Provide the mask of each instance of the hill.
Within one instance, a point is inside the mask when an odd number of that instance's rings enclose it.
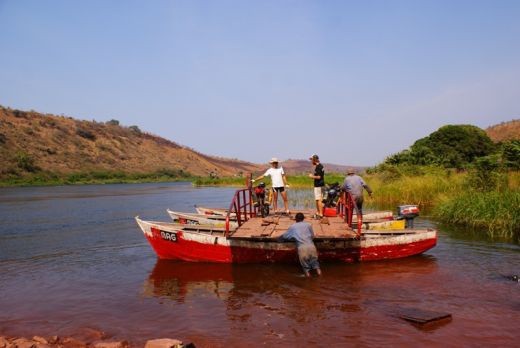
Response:
[[[515,119],[517,120],[512,120],[507,122],[503,122],[499,124],[489,127],[485,130],[488,136],[495,142],[501,142],[511,140],[520,140],[520,119]]]
[[[176,143],[154,135],[143,132],[136,126],[124,127],[115,120],[105,123],[73,119],[69,117],[16,110],[0,106],[0,160],[2,164],[0,168],[0,179],[5,179],[22,176],[26,174],[44,172],[59,176],[74,173],[97,172],[149,173],[164,171],[184,176],[192,175],[203,176],[215,175],[220,176],[231,176],[257,170],[258,166],[248,162],[231,159],[208,156]]]

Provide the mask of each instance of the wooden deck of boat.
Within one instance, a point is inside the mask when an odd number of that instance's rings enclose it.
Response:
[[[291,225],[295,223],[294,217],[297,212],[302,212],[305,216],[305,221],[311,223],[316,238],[354,238],[356,235],[355,231],[349,229],[341,217],[328,217],[322,220],[312,219],[313,211],[296,211],[291,213],[291,216],[283,215],[274,215],[272,214],[265,218],[258,217],[250,219],[240,226],[236,231],[231,234],[229,238],[277,238],[286,231]]]

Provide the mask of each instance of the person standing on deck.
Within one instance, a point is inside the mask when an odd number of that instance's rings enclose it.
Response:
[[[288,216],[290,213],[288,206],[288,201],[286,189],[284,188],[289,187],[283,168],[279,164],[278,159],[274,157],[270,161],[271,167],[262,175],[250,181],[253,183],[258,180],[260,180],[266,176],[270,176],[271,178],[273,194],[273,207],[275,214],[278,212],[277,206],[278,200],[278,193],[282,193],[281,194],[284,204],[285,212]]]
[[[354,201],[354,205],[356,209],[358,224],[362,223],[362,219],[363,193],[363,188],[367,191],[370,197],[372,197],[372,192],[371,188],[367,185],[361,177],[355,174],[355,170],[352,168],[348,168],[347,175],[344,181],[343,186],[344,190],[349,193],[352,197]]]
[[[295,217],[296,223],[290,226],[288,230],[279,237],[279,241],[295,241],[297,248],[299,260],[306,277],[310,277],[310,271],[315,270],[318,276],[322,275],[318,260],[318,255],[316,247],[313,241],[314,233],[311,224],[304,221],[304,213],[297,213]]]
[[[323,166],[320,162],[318,155],[314,154],[308,159],[311,160],[314,167],[314,173],[308,173],[310,178],[314,179],[314,195],[316,203],[316,218],[321,219],[323,216],[323,189],[325,185],[325,181],[324,176],[325,174]]]

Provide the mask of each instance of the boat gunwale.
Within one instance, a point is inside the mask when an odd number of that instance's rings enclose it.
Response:
[[[245,241],[270,242],[281,242],[278,237],[256,235],[244,236],[235,236],[231,235],[225,236],[225,228],[216,228],[209,225],[199,225],[181,224],[170,222],[153,221],[149,220],[142,220],[138,215],[135,219],[150,225],[155,225],[159,227],[163,226],[167,228],[185,232],[211,236],[217,235],[228,240]],[[360,241],[403,236],[416,236],[432,232],[438,233],[435,229],[428,228],[426,229],[380,230],[363,230],[361,237],[355,236],[346,237],[322,236],[318,236],[314,237],[314,240],[319,242],[326,241],[352,241],[356,240]]]

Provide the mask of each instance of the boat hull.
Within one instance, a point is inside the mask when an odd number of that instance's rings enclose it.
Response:
[[[226,237],[222,234],[216,234],[191,231],[164,223],[156,223],[136,219],[145,236],[159,258],[166,259],[196,262],[243,263],[296,262],[297,258],[297,252],[294,243],[285,243],[279,242],[274,239],[251,238],[237,239]],[[415,233],[406,232],[393,234],[379,235],[375,234],[367,235],[360,240],[354,239],[316,239],[315,243],[318,249],[320,261],[358,262],[400,258],[420,254],[435,246],[438,237],[435,230],[426,230]]]

